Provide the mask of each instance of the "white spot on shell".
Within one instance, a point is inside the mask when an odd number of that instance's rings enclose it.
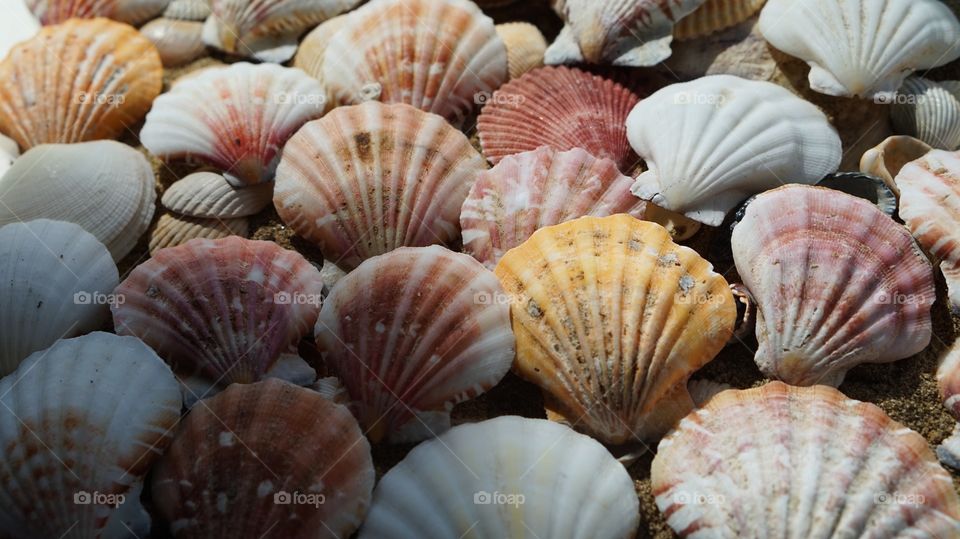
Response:
[[[219,443],[221,447],[232,447],[235,442],[233,434],[225,431],[220,433],[219,439]]]
[[[272,493],[274,488],[271,481],[265,480],[258,485],[257,492],[257,496],[262,498],[267,496]]]

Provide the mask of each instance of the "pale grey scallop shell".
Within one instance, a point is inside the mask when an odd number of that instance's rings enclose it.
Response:
[[[169,213],[163,213],[150,233],[149,250],[151,254],[161,249],[177,246],[195,238],[218,239],[233,235],[245,237],[249,234],[249,222],[247,218],[223,219],[197,218]]]
[[[909,77],[896,94],[891,111],[891,118],[895,132],[899,134],[912,136],[935,148],[947,150],[956,150],[960,145],[960,81],[950,81],[936,82],[920,77]]]
[[[185,216],[214,219],[231,219],[249,216],[260,212],[272,202],[273,190],[273,183],[265,183],[239,188],[232,186],[222,175],[210,172],[198,172],[189,175],[176,182],[162,195],[161,202],[164,207],[174,212]]]
[[[177,67],[198,59],[206,53],[206,47],[202,39],[202,22],[160,18],[149,22],[140,29],[141,33],[156,46],[164,67]]]

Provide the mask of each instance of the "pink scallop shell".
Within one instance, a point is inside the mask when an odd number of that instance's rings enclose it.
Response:
[[[580,147],[596,157],[613,160],[622,171],[630,171],[638,160],[627,139],[626,130],[626,118],[640,99],[635,94],[614,82],[575,68],[559,67],[545,67],[531,71],[519,78],[504,85],[490,97],[478,119],[478,131],[484,154],[494,165],[506,156],[536,149],[546,144],[560,150],[567,150]]]

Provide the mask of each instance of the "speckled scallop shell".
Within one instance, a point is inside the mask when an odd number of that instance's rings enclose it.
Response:
[[[268,183],[239,188],[233,187],[222,175],[209,172],[198,172],[189,175],[175,182],[164,192],[161,202],[166,208],[183,215],[195,217],[229,219],[249,216],[258,213],[272,202],[273,185]]]
[[[44,25],[58,24],[66,21],[71,18],[86,18],[105,17],[134,25],[140,24],[159,15],[167,6],[169,0],[26,0],[30,9]]]
[[[386,105],[370,101],[360,105],[336,108],[323,118],[306,124],[288,143],[277,171],[274,203],[280,218],[298,234],[320,246],[326,258],[349,270],[364,260],[402,246],[421,246],[450,243],[458,238],[460,209],[477,174],[486,169],[485,162],[462,133],[452,127],[441,117],[401,104]]]
[[[876,99],[889,102],[910,72],[944,65],[960,56],[960,24],[949,7],[937,0],[809,0],[802,2],[791,0],[769,0],[761,12],[759,30],[773,47],[807,62],[810,66],[809,83],[812,90],[829,95]]]
[[[943,400],[944,405],[953,417],[960,421],[960,340],[954,342],[950,349],[945,353],[939,365],[936,375],[940,394]],[[937,455],[941,462],[955,469],[960,469],[960,422],[953,429],[953,434],[942,442],[936,449]]]
[[[202,40],[202,22],[160,18],[149,22],[140,29],[141,34],[152,42],[157,49],[164,67],[176,67],[192,62],[206,54],[206,47]]]
[[[449,122],[460,123],[478,104],[482,95],[489,95],[508,79],[508,58],[506,48],[495,30],[493,22],[470,0],[374,0],[350,14],[345,26],[329,42],[325,55],[323,81],[329,86],[339,104],[354,104],[373,99],[388,103],[404,103],[445,117]]]
[[[275,379],[248,385],[233,385],[218,395],[193,408],[180,425],[173,443],[157,465],[152,482],[153,499],[160,517],[167,521],[176,539],[200,539],[222,537],[348,538],[358,528],[368,509],[375,476],[369,445],[348,410],[316,393]]]
[[[162,213],[150,233],[148,248],[151,256],[161,249],[178,246],[190,240],[200,238],[214,240],[230,236],[247,237],[249,233],[249,219],[244,217],[236,218],[198,218],[175,213]]]
[[[895,179],[901,169],[908,163],[922,157],[933,148],[918,139],[906,136],[893,136],[887,138],[879,145],[865,152],[860,161],[860,168],[861,172],[881,178],[887,187],[899,197],[900,191],[896,184]]]
[[[211,12],[205,23],[204,40],[207,44],[229,53],[256,58],[262,61],[280,63],[291,59],[296,51],[300,35],[319,23],[355,7],[362,0],[209,0]]]
[[[685,40],[705,37],[716,32],[732,27],[750,18],[761,9],[766,0],[706,0],[703,4],[690,14],[682,18],[676,25],[673,32],[674,37],[679,40]]]
[[[600,218],[588,217],[541,229],[502,258],[495,270],[511,303],[513,326],[517,341],[516,371],[543,388],[548,411],[604,442],[613,444],[658,438],[694,407],[685,385],[690,375],[714,358],[732,336],[737,314],[734,299],[724,278],[712,271],[712,266],[691,249],[674,244],[664,227],[623,215]]]
[[[464,250],[492,269],[506,251],[521,244],[538,229],[588,215],[605,216],[622,213],[643,219],[648,204],[629,193],[633,179],[620,173],[613,161],[595,158],[579,147],[563,153],[547,146],[534,151],[508,156],[492,169],[479,174],[462,209],[460,220],[462,229]]]
[[[90,20],[73,19],[61,24],[44,27],[38,35],[14,47],[0,65],[0,130],[16,140],[23,150],[45,143],[69,143],[100,139],[118,138],[141,120],[162,88],[162,65],[155,47],[132,27],[105,19],[99,18]]]
[[[109,319],[108,299],[119,281],[118,271],[107,249],[93,236],[75,224],[48,220],[35,220],[24,223],[13,223],[0,227],[0,376],[12,372],[23,359],[33,352],[46,348],[61,338],[77,336],[99,328]]]
[[[386,436],[395,441],[418,441],[435,435],[450,427],[449,413],[455,403],[473,398],[497,384],[508,371],[514,358],[515,342],[510,323],[509,309],[496,276],[471,257],[436,246],[417,248],[402,248],[368,260],[338,281],[326,299],[316,325],[316,341],[327,365],[340,378],[350,395],[351,407],[370,439],[376,442]]]
[[[960,81],[948,81],[936,82],[920,77],[909,77],[902,85],[894,98],[891,110],[891,119],[895,132],[917,138],[935,148],[955,151],[960,145]]]
[[[960,502],[948,473],[938,465],[924,438],[890,418],[876,405],[852,400],[833,388],[821,386],[801,388],[773,382],[757,389],[724,391],[682,421],[676,430],[660,443],[652,467],[652,488],[657,504],[672,529],[682,537],[730,537],[764,539],[800,537],[911,537],[931,539],[960,536]]]
[[[493,164],[506,156],[532,150],[544,145],[550,145],[561,151],[581,147],[596,157],[611,159],[626,173],[638,160],[629,145],[625,123],[629,114],[639,100],[635,94],[614,82],[578,69],[563,67],[546,67],[529,72],[517,80],[504,85],[487,99],[479,119],[477,128],[484,154]]]
[[[420,539],[537,537],[555,539],[633,539],[639,523],[638,502],[632,482],[624,467],[599,443],[564,426],[544,420],[508,416],[455,427],[435,440],[425,442],[414,449],[382,478],[375,491],[370,513],[359,535],[359,539]]]
[[[40,145],[20,156],[0,180],[0,225],[41,218],[72,222],[90,232],[109,249],[115,260],[120,260],[129,253],[149,226],[155,209],[155,176],[147,159],[135,149],[115,141],[94,141],[85,143]]]
[[[218,168],[232,185],[239,186],[271,181],[283,147],[289,137],[306,122],[323,114],[326,109],[326,93],[318,82],[299,70],[268,64],[257,65],[240,63],[222,68],[213,68],[179,82],[167,93],[158,98],[149,114],[141,134],[142,143],[153,154],[166,159],[196,157]]]
[[[649,169],[638,177],[633,191],[637,196],[711,226],[720,225],[728,211],[753,194],[777,187],[787,182],[813,184],[839,167],[842,155],[840,138],[825,116],[817,107],[776,84],[724,75],[716,75],[666,87],[640,102],[627,118],[627,134],[633,148],[646,162]]]
[[[152,347],[183,376],[197,375],[216,384],[250,383],[261,379],[279,357],[311,330],[319,311],[323,284],[318,270],[296,252],[284,249],[272,242],[254,241],[231,236],[220,240],[196,239],[181,245],[157,251],[150,260],[136,267],[115,291],[126,300],[111,307],[117,334],[136,336]]]
[[[510,79],[517,78],[529,71],[544,65],[544,55],[547,45],[546,39],[537,27],[527,22],[512,22],[496,25],[496,31],[506,48],[508,56],[508,69]]]
[[[933,149],[923,157],[904,166],[895,179],[901,193],[900,216],[920,244],[940,260],[940,267],[949,287],[949,301],[956,308],[960,308],[960,154]]]
[[[735,226],[732,237],[733,255],[740,275],[758,304],[756,363],[767,376],[795,385],[839,385],[850,368],[862,363],[884,363],[906,358],[923,350],[931,340],[931,307],[936,299],[932,267],[905,229],[867,201],[836,191],[808,186],[790,185],[759,195],[746,208],[743,220]]]
[[[14,373],[0,380],[0,444],[4,449],[4,458],[0,460],[0,527],[9,538],[26,539],[45,537],[74,538],[147,536],[151,524],[139,501],[141,482],[153,463],[170,442],[182,407],[175,377],[154,352],[137,339],[98,332],[77,338],[61,340],[26,359]]]
[[[652,66],[668,58],[671,54],[670,46],[674,24],[703,4],[704,0],[608,0],[552,0],[553,9],[563,18],[565,25],[554,42],[546,51],[546,64],[581,63],[611,64],[621,66]]]

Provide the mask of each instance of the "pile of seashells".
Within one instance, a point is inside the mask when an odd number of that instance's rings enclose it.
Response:
[[[945,409],[960,422],[960,347],[946,328],[960,318],[960,85],[929,72],[960,58],[960,21],[938,0],[6,0],[0,35],[0,538],[230,537],[631,539],[635,537],[772,538],[960,538],[960,496],[948,469],[960,470],[960,424],[938,448],[873,403],[852,399],[838,389],[852,369],[945,352],[935,375]],[[668,63],[717,45],[763,56],[771,70],[807,70],[792,85],[715,62],[696,77],[674,73]],[[724,378],[727,348],[749,349],[754,381],[733,388]],[[835,109],[869,110],[854,144],[841,131]],[[535,403],[539,417],[521,417],[516,397]],[[464,421],[457,404],[488,407]],[[554,13],[521,18],[536,3]],[[507,383],[524,397],[496,390]],[[852,149],[860,167],[845,165]]]

